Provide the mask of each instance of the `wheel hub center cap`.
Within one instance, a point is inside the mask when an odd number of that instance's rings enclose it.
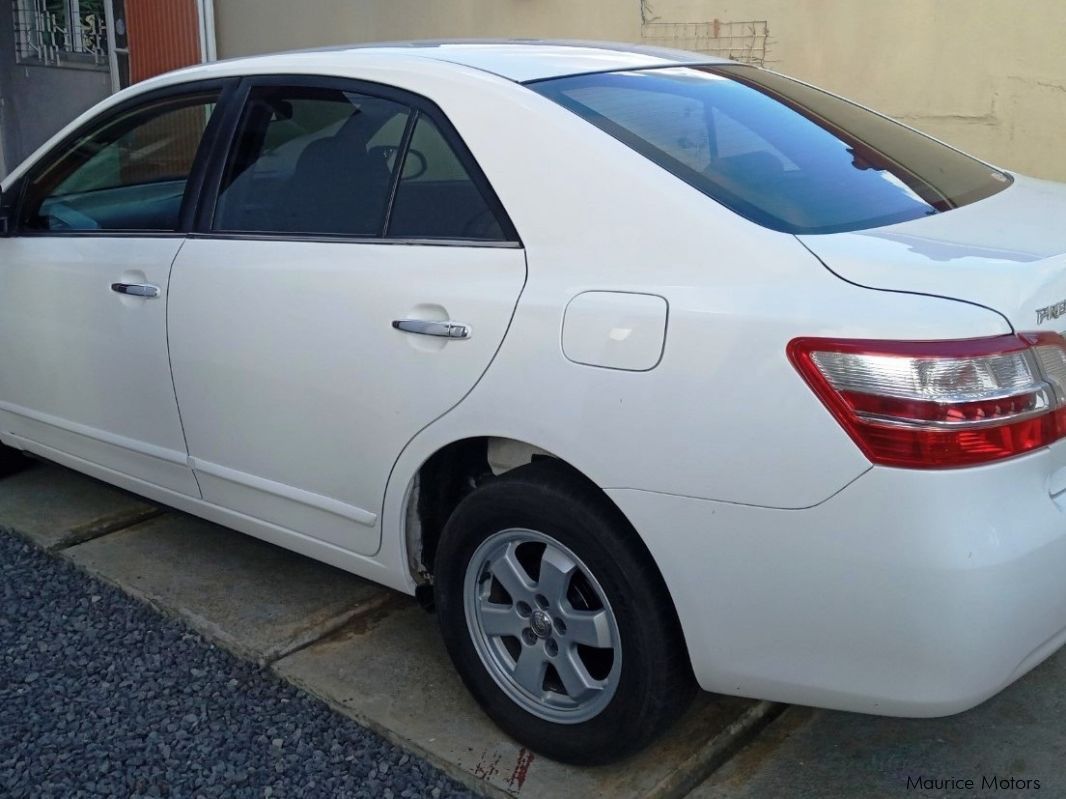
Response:
[[[544,610],[538,609],[533,611],[530,620],[530,627],[534,634],[540,638],[546,638],[552,633],[552,622],[550,617]]]

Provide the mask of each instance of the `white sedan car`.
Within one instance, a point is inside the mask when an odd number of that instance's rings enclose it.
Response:
[[[769,71],[694,54],[618,45],[433,42],[272,55],[196,67],[137,84],[85,113],[3,180],[0,250],[0,440],[21,449],[435,603],[448,650],[468,687],[502,729],[539,751],[570,762],[604,762],[643,747],[675,718],[696,689],[880,714],[934,716],[963,711],[995,693],[1059,648],[1066,636],[1066,286],[1066,189],[1005,172],[852,103]]]

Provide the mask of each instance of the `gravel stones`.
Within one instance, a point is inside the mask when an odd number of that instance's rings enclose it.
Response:
[[[57,797],[257,797],[466,797],[472,794],[421,759],[412,756],[270,674],[211,645],[185,627],[11,535],[0,533],[0,794],[13,799]]]

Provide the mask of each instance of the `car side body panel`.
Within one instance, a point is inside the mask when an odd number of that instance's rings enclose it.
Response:
[[[529,259],[529,280],[497,359],[467,398],[417,439],[444,444],[467,435],[497,435],[525,441],[562,456],[604,488],[636,488],[768,507],[799,508],[821,502],[870,468],[868,462],[801,381],[783,355],[787,342],[798,334],[917,338],[968,337],[1009,332],[1006,322],[992,311],[946,300],[855,288],[826,271],[794,237],[766,230],[735,215],[552,102],[508,80],[464,66],[434,64],[403,53],[376,55],[354,51],[343,56],[312,52],[240,60],[173,73],[120,93],[100,106],[104,109],[141,91],[199,79],[264,74],[332,74],[420,93],[443,109],[486,174],[522,238]],[[670,310],[662,360],[644,373],[605,369],[568,361],[560,346],[564,310],[574,297],[589,291],[654,293],[664,298]],[[433,449],[411,445],[394,469],[390,483],[405,491],[417,466]],[[794,451],[819,451],[820,469],[797,469],[779,445],[786,435]],[[382,538],[403,541],[397,516]],[[633,436],[621,451],[615,447],[621,435]],[[750,353],[781,353],[752,361]],[[744,419],[724,411],[743,407]],[[376,515],[378,508],[355,506]]]

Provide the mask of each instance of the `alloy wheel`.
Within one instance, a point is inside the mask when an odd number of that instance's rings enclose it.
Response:
[[[464,609],[468,628],[481,661],[500,688],[521,707],[540,718],[556,723],[575,724],[592,719],[606,707],[617,690],[621,669],[621,648],[616,617],[599,583],[576,553],[546,534],[528,529],[506,529],[490,536],[474,551],[464,578]]]

